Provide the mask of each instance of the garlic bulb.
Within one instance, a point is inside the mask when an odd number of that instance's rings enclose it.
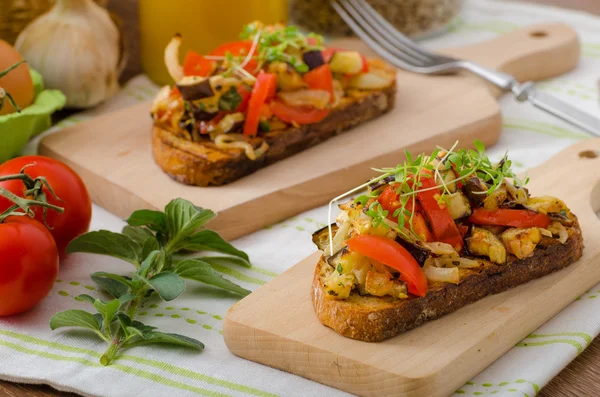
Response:
[[[124,60],[122,54],[121,35],[119,29],[112,20],[107,11],[90,0],[57,0],[55,6],[47,13],[41,16],[29,25],[18,37],[15,46],[32,67],[41,73],[47,87],[60,90],[67,96],[67,106],[83,108],[92,107],[107,99],[118,91],[118,79]]]

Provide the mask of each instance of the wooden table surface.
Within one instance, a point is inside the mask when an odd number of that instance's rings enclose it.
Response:
[[[600,338],[596,338],[585,351],[581,354],[561,372],[545,387],[541,390],[538,396],[543,397],[567,397],[600,396]],[[74,396],[76,394],[60,392],[46,385],[26,385],[0,381],[0,397],[39,397]],[[586,11],[600,15],[600,0],[525,0],[532,3],[549,4],[562,7]],[[120,2],[116,0],[109,0],[109,8],[112,3],[115,12],[130,12],[134,6],[135,2]],[[128,76],[134,75],[139,67],[139,62],[132,62],[126,72]],[[133,39],[137,33],[132,31],[128,32]],[[134,54],[137,55],[137,51],[133,49]]]

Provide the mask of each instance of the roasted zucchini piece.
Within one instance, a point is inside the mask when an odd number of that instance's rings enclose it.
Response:
[[[509,253],[514,255],[520,259],[526,258],[532,255],[538,243],[541,241],[542,235],[538,228],[534,227],[535,228],[510,228],[502,233],[501,237]]]
[[[506,249],[501,241],[490,231],[483,228],[473,226],[471,230],[471,235],[465,239],[467,247],[470,253],[477,256],[485,256],[495,263],[502,264],[506,263]]]
[[[467,198],[460,192],[456,192],[446,196],[446,202],[449,212],[453,219],[459,219],[465,217],[470,216],[472,212],[470,204]]]
[[[368,294],[375,296],[379,296],[390,295],[397,298],[407,298],[407,289],[405,284],[398,280],[392,278],[388,275],[373,271],[368,271],[366,278],[365,289]]]
[[[490,194],[484,199],[483,203],[483,207],[488,210],[493,210],[497,209],[507,200],[508,196],[507,190],[503,188],[499,188]]]
[[[334,299],[344,299],[348,298],[352,289],[353,285],[354,277],[349,274],[341,274],[335,270],[331,274],[324,279],[324,283],[323,285],[327,293],[329,298]]]
[[[569,210],[565,203],[561,200],[557,198],[550,196],[543,196],[539,197],[533,197],[528,200],[525,206],[531,210],[545,214],[552,213],[561,213],[562,210],[564,214],[568,214]]]
[[[284,62],[277,61],[269,64],[268,68],[268,72],[277,75],[277,86],[283,91],[293,91],[301,89],[306,88],[306,84],[303,79],[301,75],[291,66]]]
[[[358,74],[363,68],[363,61],[362,57],[359,52],[353,51],[338,51],[333,54],[329,64],[332,72],[336,73],[349,74]]]

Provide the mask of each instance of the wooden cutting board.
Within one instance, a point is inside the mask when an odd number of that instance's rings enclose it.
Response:
[[[149,115],[150,104],[146,103],[106,115],[72,127],[45,138],[40,145],[40,153],[56,158],[72,166],[83,178],[95,203],[124,218],[139,208],[163,208],[172,198],[183,197],[198,205],[218,211],[220,215],[210,226],[230,240],[322,204],[351,187],[361,184],[374,174],[369,168],[383,164],[395,164],[402,160],[404,148],[414,152],[431,151],[436,144],[450,147],[457,139],[466,147],[477,137],[489,146],[496,142],[501,132],[501,113],[495,98],[499,95],[480,80],[471,75],[429,77],[399,71],[396,108],[388,114],[231,184],[221,187],[201,188],[182,185],[173,181],[156,166],[151,155],[151,121]],[[569,72],[576,66],[579,56],[579,45],[576,34],[570,27],[562,24],[548,24],[529,27],[487,42],[446,51],[451,54],[511,73],[521,80],[539,80]],[[348,42],[344,46],[357,45]]]
[[[600,220],[596,215],[600,210],[600,138],[581,142],[563,151],[549,161],[529,172],[532,181],[528,187],[533,195],[552,195],[562,198],[580,219],[585,247],[583,257],[568,268],[497,295],[488,297],[437,320],[383,342],[369,343],[348,339],[321,325],[313,310],[310,291],[315,266],[321,254],[317,252],[242,300],[230,309],[224,321],[224,338],[229,349],[238,356],[305,377],[362,396],[445,396],[453,393],[526,336],[600,281]]]

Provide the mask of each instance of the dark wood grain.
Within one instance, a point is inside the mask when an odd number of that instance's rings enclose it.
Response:
[[[600,396],[600,339],[596,338],[587,349],[572,362],[539,393],[539,397],[567,397]],[[123,75],[123,82],[141,71],[138,46],[139,34],[136,27],[137,15],[137,1],[131,0],[109,0],[109,8],[121,18],[129,56],[129,61]],[[74,396],[76,394],[60,392],[46,385],[26,385],[0,381],[0,397],[52,397],[61,396],[65,397]],[[600,0],[527,0],[532,3],[548,4],[585,11],[600,15]]]

